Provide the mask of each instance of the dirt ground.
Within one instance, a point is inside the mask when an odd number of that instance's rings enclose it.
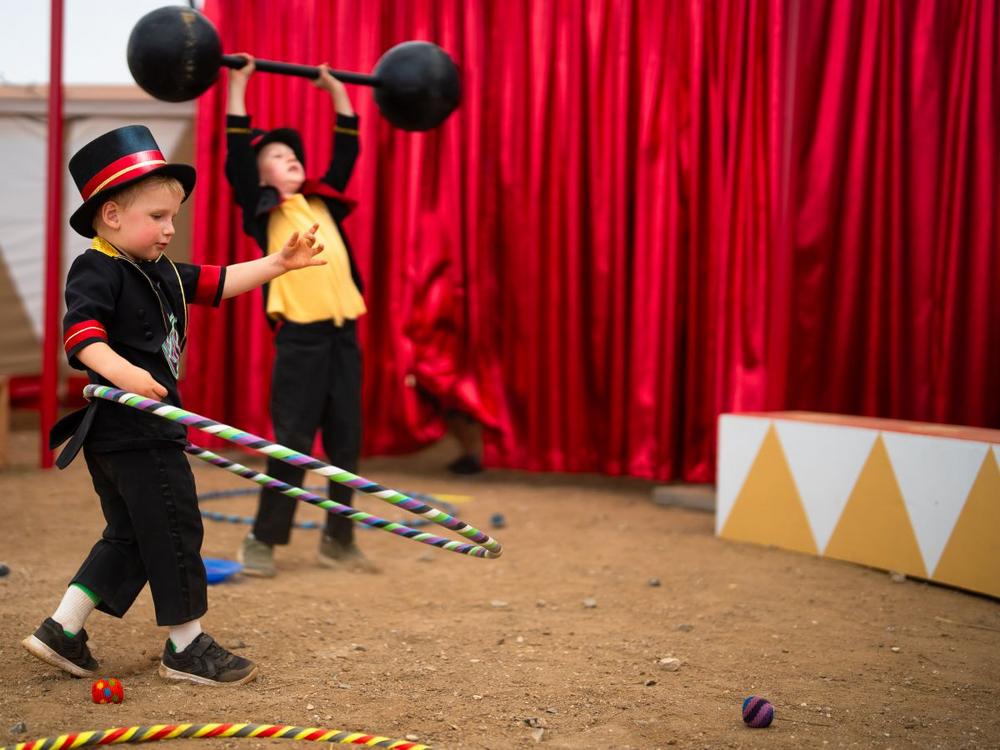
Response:
[[[64,586],[103,527],[82,459],[63,472],[35,470],[37,435],[25,430],[12,434],[12,465],[0,473],[0,558],[12,571],[0,583],[0,746],[73,731],[157,723],[218,722],[280,723],[362,731],[449,748],[838,748],[1000,748],[1000,606],[997,601],[915,581],[894,582],[886,572],[715,539],[711,514],[656,506],[648,483],[591,476],[534,475],[496,470],[465,480],[443,472],[449,445],[416,456],[366,460],[363,475],[403,491],[470,495],[457,514],[488,531],[492,514],[503,513],[507,526],[494,532],[506,550],[497,560],[480,560],[433,548],[378,531],[360,530],[360,545],[383,569],[376,575],[324,570],[313,562],[319,532],[299,529],[279,557],[280,576],[272,580],[241,580],[210,586],[210,611],[203,624],[220,641],[261,664],[261,677],[245,687],[225,689],[168,684],[155,674],[166,631],[155,626],[148,589],[123,621],[95,613],[87,627],[104,675],[122,679],[127,698],[121,706],[95,706],[89,699],[90,682],[69,677],[27,655],[18,642],[54,610]],[[247,526],[206,521],[205,556],[232,558]],[[741,723],[740,702],[750,694],[763,695],[777,707],[770,729],[752,730]],[[220,470],[199,464],[195,468],[201,492],[251,485]],[[170,745],[245,749],[286,744],[287,740],[205,740],[171,741]],[[208,509],[250,515],[255,503],[250,496],[205,502]],[[358,505],[381,516],[400,517],[400,511],[366,497]],[[669,656],[680,660],[680,668],[670,672],[658,663]],[[321,511],[304,505],[298,519],[318,519]]]

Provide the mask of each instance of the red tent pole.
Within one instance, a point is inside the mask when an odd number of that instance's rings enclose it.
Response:
[[[48,445],[48,434],[57,417],[58,359],[60,343],[61,231],[62,207],[63,113],[62,62],[64,0],[51,0],[50,43],[50,61],[48,117],[45,298],[43,340],[42,386],[40,396],[40,461],[42,469],[53,466],[53,454]]]

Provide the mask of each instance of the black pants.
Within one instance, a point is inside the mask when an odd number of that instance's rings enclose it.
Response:
[[[321,432],[323,447],[329,463],[352,472],[356,471],[361,441],[361,392],[362,366],[354,322],[350,321],[340,328],[328,322],[305,324],[285,323],[276,335],[276,351],[271,390],[271,415],[276,442],[306,455],[311,452],[317,430]],[[272,490],[262,489],[253,534],[260,541],[270,544],[287,544],[298,501]],[[276,459],[269,459],[267,465],[268,475],[294,486],[302,486],[305,471]],[[342,544],[352,544],[354,537],[353,522],[341,516],[328,513],[325,533]],[[328,495],[332,500],[352,507],[353,489],[331,481]]]
[[[98,609],[120,618],[127,612],[147,581],[150,585],[157,623],[162,626],[176,625],[200,618],[207,610],[207,586],[205,569],[200,554],[203,532],[194,479],[184,450],[178,445],[110,453],[94,452],[85,446],[84,453],[95,489],[99,496],[107,526],[72,581],[92,590],[101,600]]]

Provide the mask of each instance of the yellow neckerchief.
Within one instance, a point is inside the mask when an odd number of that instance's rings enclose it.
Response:
[[[90,248],[110,257],[123,260],[137,267],[141,271],[136,261],[132,260],[128,255],[116,248],[113,244],[98,236],[93,236]],[[186,340],[187,324],[187,303],[182,281],[175,264],[162,252],[155,262],[159,262],[162,258],[169,264],[177,279],[179,293],[181,298],[183,311],[183,334],[181,341]],[[169,328],[166,315],[162,308],[162,303],[160,303],[164,324]],[[149,281],[148,276],[143,272],[143,276]],[[159,302],[159,297],[154,290],[154,294]]]
[[[324,244],[324,251],[317,256],[327,261],[325,265],[305,268],[278,277],[270,282],[267,303],[267,314],[272,317],[298,323],[330,321],[339,326],[346,320],[354,320],[366,312],[365,303],[353,280],[346,246],[326,206],[320,197],[307,197],[298,193],[282,201],[271,213],[268,226],[268,254],[279,252],[293,232],[303,232],[318,223],[317,242]]]

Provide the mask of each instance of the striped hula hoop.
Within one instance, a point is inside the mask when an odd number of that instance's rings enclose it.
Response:
[[[497,558],[503,552],[500,542],[473,526],[432,506],[345,470],[265,439],[183,409],[125,391],[105,386],[88,384],[82,393],[88,399],[99,398],[148,412],[164,419],[195,428],[303,469],[311,470],[331,480],[378,498],[453,531],[475,543],[464,544],[433,536],[387,520],[359,512],[296,487],[281,483],[283,493],[361,522],[418,541],[476,557]],[[185,449],[193,455],[266,486],[275,486],[276,480],[194,446]],[[340,511],[346,508],[350,514]]]
[[[86,746],[133,743],[178,739],[196,739],[217,737],[258,738],[276,738],[316,742],[326,742],[403,750],[430,750],[429,746],[419,743],[354,732],[280,725],[236,723],[208,723],[198,724],[184,723],[112,728],[104,730],[73,733],[0,747],[0,750],[69,750]]]

